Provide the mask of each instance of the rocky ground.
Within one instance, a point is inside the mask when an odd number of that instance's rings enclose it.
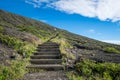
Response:
[[[120,54],[114,53],[108,53],[104,51],[100,50],[93,50],[81,49],[73,50],[75,49],[71,50],[72,53],[76,55],[77,58],[79,56],[81,58],[85,58],[92,59],[99,62],[107,62],[120,63]]]
[[[11,48],[5,45],[0,42],[0,64],[7,65],[9,64],[11,60],[13,60],[17,58],[21,58],[22,57],[18,54],[17,53],[16,51],[15,51]]]

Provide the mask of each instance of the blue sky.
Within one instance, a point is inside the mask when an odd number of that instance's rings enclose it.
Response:
[[[39,20],[59,28],[67,30],[74,33],[92,38],[99,40],[104,41],[115,43],[120,43],[120,14],[120,8],[115,2],[120,3],[120,1],[118,0],[106,0],[104,1],[109,1],[107,2],[100,2],[100,1],[101,0],[93,0],[95,1],[91,0],[88,3],[87,0],[48,0],[1,0],[0,3],[0,9],[8,11],[14,13],[24,16]],[[110,6],[110,3],[112,3],[112,6]],[[108,7],[107,5],[108,2],[109,2],[109,3]],[[105,4],[106,3],[106,5],[103,5],[103,3]],[[80,3],[81,5],[79,8]],[[103,7],[103,8],[101,7],[102,5]],[[109,9],[113,8],[112,9],[112,10]],[[103,9],[106,8],[105,10]],[[79,4],[77,4],[78,2]]]

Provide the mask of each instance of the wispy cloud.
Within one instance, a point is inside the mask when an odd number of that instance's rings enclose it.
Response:
[[[95,33],[95,30],[94,29],[90,29],[89,31],[88,29],[88,33]]]
[[[115,44],[119,44],[120,46],[120,40],[101,40],[104,42]]]
[[[32,17],[33,19],[46,23],[48,21],[43,19],[42,19],[38,17]]]
[[[48,3],[50,1],[48,0],[25,0],[25,3],[31,4],[32,5],[36,8],[40,8],[41,7],[43,3]]]
[[[42,22],[46,23],[48,21],[44,20],[39,20]]]
[[[85,35],[87,32],[87,34],[100,36],[103,34],[99,32],[94,29],[90,29],[86,31],[85,30]]]
[[[45,7],[46,6],[48,6],[57,10],[67,12],[65,13],[73,14],[77,14],[88,17],[94,18],[98,17],[97,18],[103,21],[109,20],[113,22],[120,21],[120,0],[26,0],[27,3],[34,5],[34,7],[39,7],[43,4],[41,3],[46,3]]]

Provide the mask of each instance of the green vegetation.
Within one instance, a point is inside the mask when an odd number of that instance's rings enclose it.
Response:
[[[26,56],[27,57],[28,57],[32,54],[35,49],[35,47],[31,44],[27,42],[23,42],[16,38],[12,36],[0,34],[0,41],[6,44],[10,47],[14,48],[18,53]]]
[[[64,38],[59,39],[61,38],[57,39],[53,39],[52,41],[58,43],[60,46],[60,50],[62,54],[68,58],[75,59],[74,55],[72,54],[70,55],[66,50],[66,48],[72,48],[72,47],[69,43],[68,44]]]
[[[26,70],[26,66],[25,66],[27,62],[26,61],[25,59],[21,61],[12,61],[11,66],[8,66],[0,65],[0,80],[17,80],[21,78],[27,71]]]
[[[0,80],[17,80],[22,77],[23,77],[23,75],[27,72],[26,67],[27,63],[28,64],[27,60],[28,62],[28,59],[32,54],[35,50],[35,45],[31,44],[27,42],[24,42],[20,40],[15,37],[7,35],[0,34],[0,41],[5,44],[9,46],[10,47],[11,47],[15,50],[20,54],[25,57],[27,57],[22,60],[15,60],[9,63],[11,64],[9,65],[10,66],[0,65]]]
[[[20,31],[23,31],[31,33],[34,35],[36,35],[38,37],[43,38],[43,35],[45,37],[50,34],[48,31],[48,33],[45,31],[39,29],[39,28],[32,26],[19,26],[16,28]]]
[[[86,79],[81,76],[79,76],[77,72],[73,71],[70,71],[66,73],[66,74],[69,79],[70,80],[84,80]]]
[[[115,53],[120,54],[120,50],[117,49],[113,47],[108,47],[103,50],[110,53]]]
[[[0,28],[0,33],[3,32],[4,29],[1,25]]]
[[[96,63],[95,61],[89,60],[83,60],[85,61],[78,62],[75,67],[76,71],[77,72],[72,71],[74,72],[70,72],[67,74],[70,79],[73,80],[120,80],[120,76],[119,78],[120,74],[120,64],[110,63]],[[74,76],[71,76],[72,75]]]
[[[74,47],[72,46],[67,42],[65,38],[62,38],[60,34],[58,36],[51,40],[52,41],[58,43],[60,45],[60,49],[62,56],[63,61],[62,64],[65,65],[66,65],[66,60],[69,59],[75,59],[75,55],[68,52],[66,49],[70,49]]]

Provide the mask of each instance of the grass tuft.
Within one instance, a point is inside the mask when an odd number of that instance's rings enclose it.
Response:
[[[75,67],[76,71],[72,72],[69,72],[70,75],[75,75],[73,76],[67,76],[72,80],[120,80],[120,76],[119,78],[120,74],[120,64],[110,63],[96,63],[95,61],[89,60],[83,60],[85,61],[78,62]]]
[[[27,72],[26,67],[27,66],[25,66],[27,62],[26,61],[25,59],[21,61],[12,61],[11,66],[8,66],[0,65],[0,80],[17,80],[21,79],[22,76]]]
[[[110,53],[115,53],[120,54],[120,50],[117,49],[112,47],[108,47],[103,50]]]

